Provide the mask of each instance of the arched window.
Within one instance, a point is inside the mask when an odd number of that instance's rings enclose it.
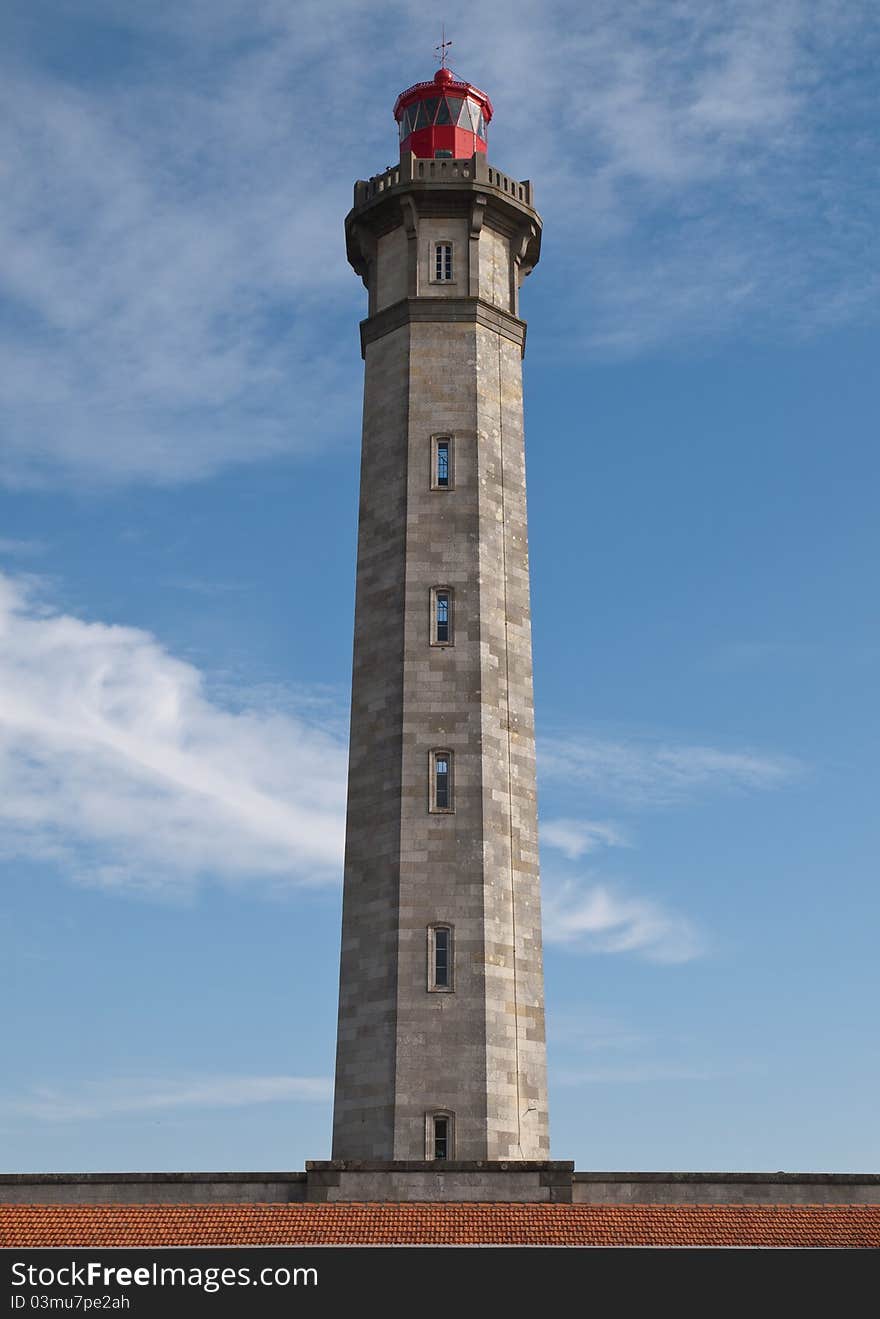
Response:
[[[431,589],[430,598],[430,644],[434,646],[448,646],[453,644],[453,592],[451,588],[438,586]]]
[[[451,751],[437,749],[430,752],[430,810],[439,813],[451,813],[453,809],[453,756]]]
[[[454,987],[453,982],[453,928],[450,924],[438,923],[428,927],[428,992],[452,992]]]
[[[429,1160],[449,1160],[454,1158],[454,1115],[447,1111],[435,1111],[427,1114],[426,1131],[426,1155]]]

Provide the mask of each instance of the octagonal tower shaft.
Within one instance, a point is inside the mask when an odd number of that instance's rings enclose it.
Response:
[[[355,204],[346,221],[349,258],[369,291],[369,315],[361,325],[365,382],[333,1158],[374,1160],[507,1160],[548,1158],[548,1137],[521,365],[526,329],[518,314],[518,286],[539,258],[540,219],[532,207],[530,185],[499,174],[479,152],[468,159],[419,159],[406,153],[399,166],[355,187]]]

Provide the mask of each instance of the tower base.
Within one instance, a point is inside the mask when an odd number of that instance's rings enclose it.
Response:
[[[467,1202],[572,1203],[574,1165],[572,1161],[406,1161],[336,1160],[306,1162],[307,1198],[311,1202]]]

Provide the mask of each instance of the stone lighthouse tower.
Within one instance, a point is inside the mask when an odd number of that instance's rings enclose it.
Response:
[[[538,261],[541,227],[529,184],[489,165],[486,141],[492,107],[486,94],[441,67],[433,79],[403,91],[393,109],[400,133],[400,163],[358,184],[345,226],[349,260],[369,291],[368,315],[360,325],[365,381],[333,1160],[360,1161],[546,1161],[548,1137],[521,363],[527,328],[519,316],[519,286]]]

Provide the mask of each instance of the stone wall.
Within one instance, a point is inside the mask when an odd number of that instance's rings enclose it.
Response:
[[[183,1204],[206,1203],[282,1203],[305,1201],[307,1197],[307,1173],[300,1172],[216,1173],[98,1173],[0,1174],[0,1204]]]
[[[599,1173],[574,1172],[571,1198],[575,1203],[616,1204],[836,1204],[880,1204],[880,1174],[766,1173],[663,1173]]]
[[[690,1173],[574,1172],[570,1162],[450,1163],[444,1166],[418,1161],[396,1164],[327,1161],[308,1163],[306,1171],[245,1173],[0,1174],[0,1204],[160,1204],[333,1202],[356,1201],[503,1201],[521,1203],[666,1204],[880,1204],[880,1174],[778,1173]]]

